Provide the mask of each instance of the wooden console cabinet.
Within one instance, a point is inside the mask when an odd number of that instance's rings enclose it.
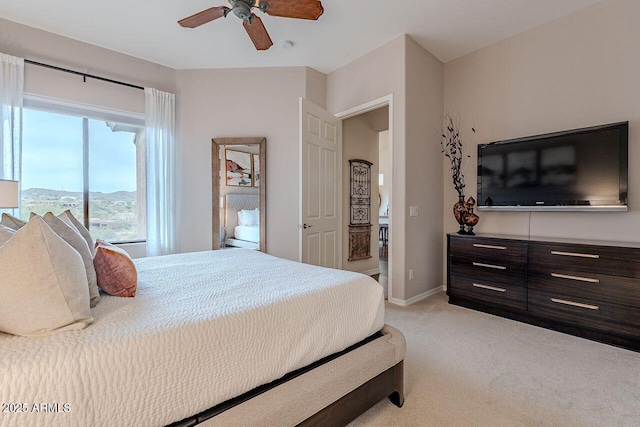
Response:
[[[640,351],[640,246],[617,246],[601,243],[548,241],[496,236],[464,236],[450,233],[447,237],[448,248],[447,265],[447,293],[450,303],[583,337]]]

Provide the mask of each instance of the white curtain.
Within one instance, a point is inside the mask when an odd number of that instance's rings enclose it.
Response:
[[[150,88],[145,88],[146,106],[145,111],[145,124],[147,188],[147,256],[154,256],[176,253],[175,223],[175,210],[176,206],[175,185],[175,95]]]
[[[0,154],[2,158],[0,164],[0,179],[20,180],[21,176],[22,125],[23,109],[24,59],[0,53],[0,124],[2,128],[0,135]]]

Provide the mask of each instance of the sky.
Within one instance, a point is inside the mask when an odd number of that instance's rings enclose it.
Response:
[[[23,123],[22,180],[21,185],[23,191],[32,188],[42,188],[78,192],[83,192],[83,151],[83,118],[25,109]],[[105,122],[89,119],[89,187],[92,192],[136,191],[136,160],[134,140],[134,134],[129,132],[112,132]]]

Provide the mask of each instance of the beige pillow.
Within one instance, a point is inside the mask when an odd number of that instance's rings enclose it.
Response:
[[[94,242],[87,228],[78,220],[73,216],[70,210],[66,210],[61,214],[57,217],[66,223],[66,224],[71,226],[76,229],[85,240],[91,251],[94,247]]]
[[[93,263],[92,251],[87,245],[85,240],[76,229],[71,227],[51,213],[47,212],[43,218],[46,224],[60,237],[70,245],[81,255],[84,265],[87,277],[90,299],[90,305],[93,309],[100,299],[95,269]]]
[[[42,336],[62,331],[83,329],[93,321],[90,311],[87,279],[81,256],[51,229],[42,218],[36,217],[18,231],[0,250],[0,331],[15,335],[28,336]]]
[[[9,214],[3,213],[2,216],[2,220],[0,221],[0,225],[3,225],[17,231],[18,230],[25,225],[26,225],[26,222]]]
[[[9,239],[11,239],[16,232],[17,231],[13,229],[0,224],[0,246],[4,245]]]
[[[98,286],[105,292],[111,295],[123,297],[134,297],[137,289],[137,272],[134,264],[127,252],[122,249],[101,240],[97,240],[94,255],[94,264],[98,281]]]

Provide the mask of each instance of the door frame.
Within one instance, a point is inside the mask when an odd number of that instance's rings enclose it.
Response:
[[[393,94],[390,94],[335,114],[336,117],[343,121],[349,118],[363,114],[383,107],[388,106],[389,110],[389,152],[391,168],[391,189],[389,197],[389,203],[393,208],[394,204],[393,200],[395,191],[394,166],[393,160],[394,156],[393,131]],[[388,257],[388,300],[392,302],[392,278],[393,254],[394,250],[390,238]],[[394,208],[389,211],[389,229],[393,231],[394,217]],[[391,238],[392,233],[388,234]],[[342,187],[342,183],[340,183],[340,188]]]

